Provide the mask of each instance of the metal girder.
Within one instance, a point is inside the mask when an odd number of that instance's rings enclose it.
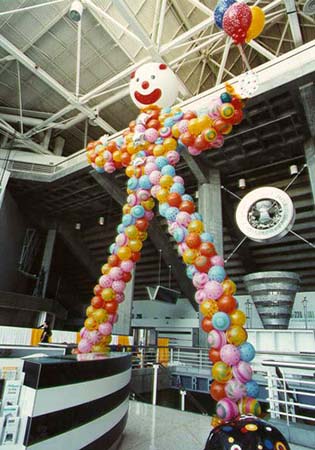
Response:
[[[0,35],[0,45],[3,49],[16,58],[19,62],[43,81],[62,97],[66,99],[73,107],[87,114],[89,118],[94,120],[101,128],[108,132],[113,133],[116,131],[108,124],[104,120],[99,117],[95,117],[95,113],[88,107],[82,104],[77,99],[73,94],[66,89],[57,81],[41,68],[38,66],[29,58],[24,54],[15,46],[10,42],[2,35]],[[29,137],[27,133],[25,136]]]
[[[300,26],[299,21],[298,15],[296,7],[296,1],[294,0],[284,0],[285,4],[291,31],[295,47],[297,47],[303,44],[303,39]]]
[[[144,45],[149,52],[151,56],[155,61],[160,62],[165,62],[161,54],[152,41],[129,7],[124,0],[115,0],[115,7],[119,10],[123,18],[128,21],[130,27],[134,32],[141,40]],[[179,83],[180,91],[183,95],[187,96],[191,95],[187,88],[179,78]]]
[[[148,234],[151,241],[157,250],[162,250],[162,256],[166,264],[172,266],[172,270],[183,293],[190,301],[194,308],[196,308],[196,303],[194,299],[194,288],[190,279],[187,277],[184,266],[179,259],[179,257],[172,247],[168,238],[165,232],[156,218],[153,218],[148,229]],[[99,174],[95,171],[91,171],[90,174],[109,195],[112,196],[115,201],[121,205],[125,203],[126,199],[126,195],[117,184],[112,176],[108,174]]]
[[[207,172],[208,166],[201,165],[197,159],[191,155],[189,153],[187,149],[183,149],[185,150],[182,150],[181,154],[187,165],[196,179],[199,184],[203,184],[208,182],[208,177]]]

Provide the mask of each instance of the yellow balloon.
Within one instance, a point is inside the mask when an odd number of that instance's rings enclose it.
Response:
[[[163,145],[159,144],[157,144],[156,146],[155,144],[153,151],[153,155],[157,157],[160,156],[164,155],[166,150],[165,149]]]
[[[101,269],[102,274],[104,275],[108,274],[110,270],[110,266],[107,263],[103,264],[103,265]]]
[[[157,192],[156,197],[158,201],[162,203],[166,202],[167,198],[169,194],[169,190],[165,188],[160,188]]]
[[[202,129],[201,129],[200,125],[199,120],[198,118],[191,118],[188,124],[188,131],[192,134],[196,136],[200,133]]]
[[[104,322],[108,318],[108,314],[106,310],[102,308],[99,308],[95,310],[92,316],[94,320],[98,323],[100,323]]]
[[[252,19],[251,24],[246,34],[246,41],[247,43],[254,39],[260,35],[264,28],[265,22],[265,16],[264,12],[260,7],[256,6],[252,6],[250,7],[252,14]]]
[[[97,324],[92,317],[88,317],[85,321],[84,324],[85,328],[91,331],[92,330],[93,330],[97,328]]]
[[[159,183],[161,187],[168,189],[169,188],[173,185],[174,181],[172,176],[170,175],[163,175],[161,178]]]
[[[155,204],[154,200],[152,199],[154,198],[149,198],[148,200],[144,201],[141,202],[141,204],[145,209],[146,210],[152,210],[154,208]]]
[[[141,241],[145,241],[147,239],[148,235],[149,234],[145,231],[141,231],[140,233],[139,231],[139,238]]]
[[[136,239],[138,236],[138,230],[136,226],[134,225],[129,225],[125,230],[125,234],[126,234],[128,238],[132,239]]]
[[[95,163],[97,166],[98,167],[103,167],[103,166],[105,163],[105,161],[102,155],[100,155],[95,158]]]
[[[128,166],[127,167],[125,171],[127,177],[130,178],[134,175],[134,167],[130,165]]]
[[[117,252],[117,256],[122,260],[127,260],[131,258],[131,255],[132,253],[130,248],[126,246],[123,246],[119,248]]]
[[[201,116],[197,119],[198,121],[199,126],[201,130],[203,130],[212,126],[213,122],[213,121],[208,115],[204,115],[202,116]]]
[[[234,295],[234,294],[236,291],[236,285],[233,281],[229,279],[225,279],[221,284],[222,284],[223,290],[225,295]]]
[[[203,315],[207,317],[212,318],[213,314],[215,314],[218,310],[219,309],[216,301],[211,299],[206,299],[208,300],[204,300],[200,305],[200,311]]]
[[[231,313],[230,316],[231,321],[231,325],[237,325],[242,327],[246,322],[246,316],[244,312],[238,309],[237,309]]]
[[[104,344],[96,344],[94,345],[93,345],[91,350],[93,351],[91,352],[100,353],[105,353],[106,351],[106,345]]]
[[[176,125],[173,125],[172,130],[172,135],[176,138],[178,138],[180,135],[181,134],[178,128],[178,124],[174,124]]]
[[[197,250],[188,248],[188,249],[184,251],[182,258],[186,265],[187,264],[193,264],[198,255],[198,251]]]
[[[123,214],[129,214],[131,209],[130,205],[126,204],[125,204],[122,209]]]
[[[189,223],[188,228],[189,233],[202,233],[204,230],[204,225],[202,221],[198,220],[193,220]]]
[[[104,288],[101,293],[101,297],[102,297],[104,301],[109,301],[114,298],[115,294],[114,290],[111,288]]]
[[[87,317],[91,317],[93,314],[95,310],[93,306],[91,305],[86,308],[86,313]]]
[[[168,151],[172,151],[176,149],[177,145],[177,141],[173,138],[169,137],[165,139],[163,145],[164,149],[168,152]]]
[[[136,239],[134,240],[129,240],[129,241],[128,245],[132,252],[139,252],[142,248],[143,245],[141,240]]]
[[[247,339],[247,334],[246,330],[242,327],[238,325],[232,325],[226,332],[226,337],[229,344],[232,344],[238,346],[242,345]]]

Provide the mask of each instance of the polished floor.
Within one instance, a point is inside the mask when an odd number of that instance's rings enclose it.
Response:
[[[158,406],[153,407],[152,405],[135,401],[130,401],[128,422],[117,450],[203,450],[207,438],[210,431],[210,417],[188,412],[182,412],[169,408]],[[303,447],[291,445],[291,450],[310,450]]]

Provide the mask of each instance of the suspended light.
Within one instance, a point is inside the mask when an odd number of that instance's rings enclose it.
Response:
[[[246,180],[244,178],[240,178],[238,181],[238,187],[241,189],[245,189],[246,187]]]
[[[290,171],[290,175],[292,176],[298,174],[298,169],[297,165],[291,165],[289,169]]]
[[[70,9],[69,10],[69,17],[72,21],[76,22],[80,22],[82,15],[83,11],[83,7],[82,3],[78,0],[74,0],[71,5]]]
[[[80,230],[81,228],[81,223],[76,223],[75,226],[75,230]]]
[[[100,216],[98,221],[99,225],[103,226],[105,222],[105,218],[102,216]]]

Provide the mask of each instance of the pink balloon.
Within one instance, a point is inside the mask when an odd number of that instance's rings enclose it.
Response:
[[[189,120],[184,119],[180,121],[179,121],[177,125],[178,127],[178,129],[181,135],[182,134],[189,130],[188,129]]]
[[[200,304],[205,300],[206,300],[207,297],[205,291],[202,289],[200,289],[196,291],[195,295],[195,299],[198,304]]]
[[[198,272],[194,274],[193,279],[193,285],[198,289],[203,288],[205,285],[209,280],[208,276],[206,273],[202,273]]]
[[[123,292],[116,292],[116,294],[115,299],[117,303],[122,303],[124,301],[125,297]]]
[[[155,163],[151,162],[153,163],[146,163],[146,165],[144,167],[144,173],[147,175],[149,175],[154,171],[158,169],[158,167]]]
[[[129,196],[128,194],[127,201],[128,205],[133,206],[134,206],[138,203],[137,196],[134,194],[130,194]]]
[[[240,361],[237,365],[233,367],[232,372],[233,370],[233,376],[240,382],[244,384],[245,383],[251,380],[252,376],[252,369],[249,363],[248,363],[244,361]]]
[[[99,285],[103,288],[107,288],[111,287],[113,280],[109,275],[102,275],[99,279]]]
[[[113,281],[112,286],[113,290],[118,293],[123,293],[125,289],[126,285],[126,283],[122,280],[116,280],[118,281]]]
[[[78,345],[78,349],[80,353],[86,353],[90,352],[92,345],[93,344],[86,339],[81,339],[81,340]]]
[[[149,190],[141,189],[137,192],[137,195],[138,201],[145,201],[149,199],[151,195]]]
[[[115,266],[110,269],[109,275],[111,279],[115,281],[117,280],[121,280],[123,276],[123,271],[121,267],[117,267]]]
[[[88,334],[86,339],[93,345],[98,343],[99,342],[101,338],[101,334],[99,332],[95,330],[96,331],[90,331]]]
[[[207,282],[204,288],[206,293],[209,299],[210,298],[216,300],[223,294],[223,289],[222,285],[218,282],[213,280]]]
[[[115,164],[112,162],[107,162],[104,164],[104,168],[105,172],[109,173],[113,173],[116,169]]]
[[[184,185],[184,179],[180,176],[175,176],[173,179],[174,183],[178,183]]]
[[[223,260],[222,256],[218,255],[215,255],[211,257],[210,260],[212,266],[217,266],[215,265],[219,266],[224,267],[224,258]]]
[[[198,149],[192,146],[188,146],[188,151],[191,155],[195,156],[199,156],[197,155],[201,154],[201,150]]]
[[[111,334],[112,332],[112,328],[113,328],[111,323],[109,322],[105,322],[100,324],[98,329],[101,334],[107,336]]]
[[[146,140],[151,143],[155,142],[155,141],[159,136],[159,135],[158,131],[154,128],[149,128],[144,131],[144,135]]]
[[[128,239],[126,235],[123,233],[121,233],[116,236],[115,241],[118,246],[123,246],[127,243]]]
[[[151,192],[152,197],[156,198],[156,196],[160,189],[160,185],[158,184],[156,185],[155,185],[151,188],[150,192]]]
[[[159,183],[160,179],[162,175],[160,171],[156,170],[155,170],[151,172],[149,176],[150,182],[154,185],[160,184]]]
[[[121,262],[120,267],[124,272],[131,272],[133,270],[134,266],[134,262],[131,260],[126,260]]]
[[[116,313],[114,314],[109,314],[108,317],[108,322],[110,322],[112,324],[116,323],[118,320],[118,314]]]
[[[81,338],[85,338],[87,336],[88,332],[88,330],[84,327],[82,328],[81,328],[80,332],[80,336]]]
[[[240,352],[239,348],[232,344],[226,344],[221,348],[220,352],[220,356],[222,360],[222,361],[231,366],[234,366],[239,363],[240,359]]]
[[[149,211],[145,211],[144,216],[148,221],[151,221],[154,216],[154,212],[150,210]]]
[[[191,215],[188,213],[184,211],[182,211],[177,214],[176,219],[177,223],[185,227],[189,226],[188,225],[191,221]]]
[[[246,386],[244,384],[233,378],[232,379],[228,381],[225,387],[225,391],[228,397],[234,401],[237,401],[246,396],[247,392],[246,390]]]
[[[167,161],[168,159],[169,164],[174,165],[176,165],[180,159],[180,156],[178,152],[174,151],[169,151],[166,155]]]
[[[220,98],[216,99],[212,99],[210,104],[209,106],[208,113],[209,117],[213,119],[217,119],[221,117],[220,111],[221,105],[222,107],[222,102]]]

